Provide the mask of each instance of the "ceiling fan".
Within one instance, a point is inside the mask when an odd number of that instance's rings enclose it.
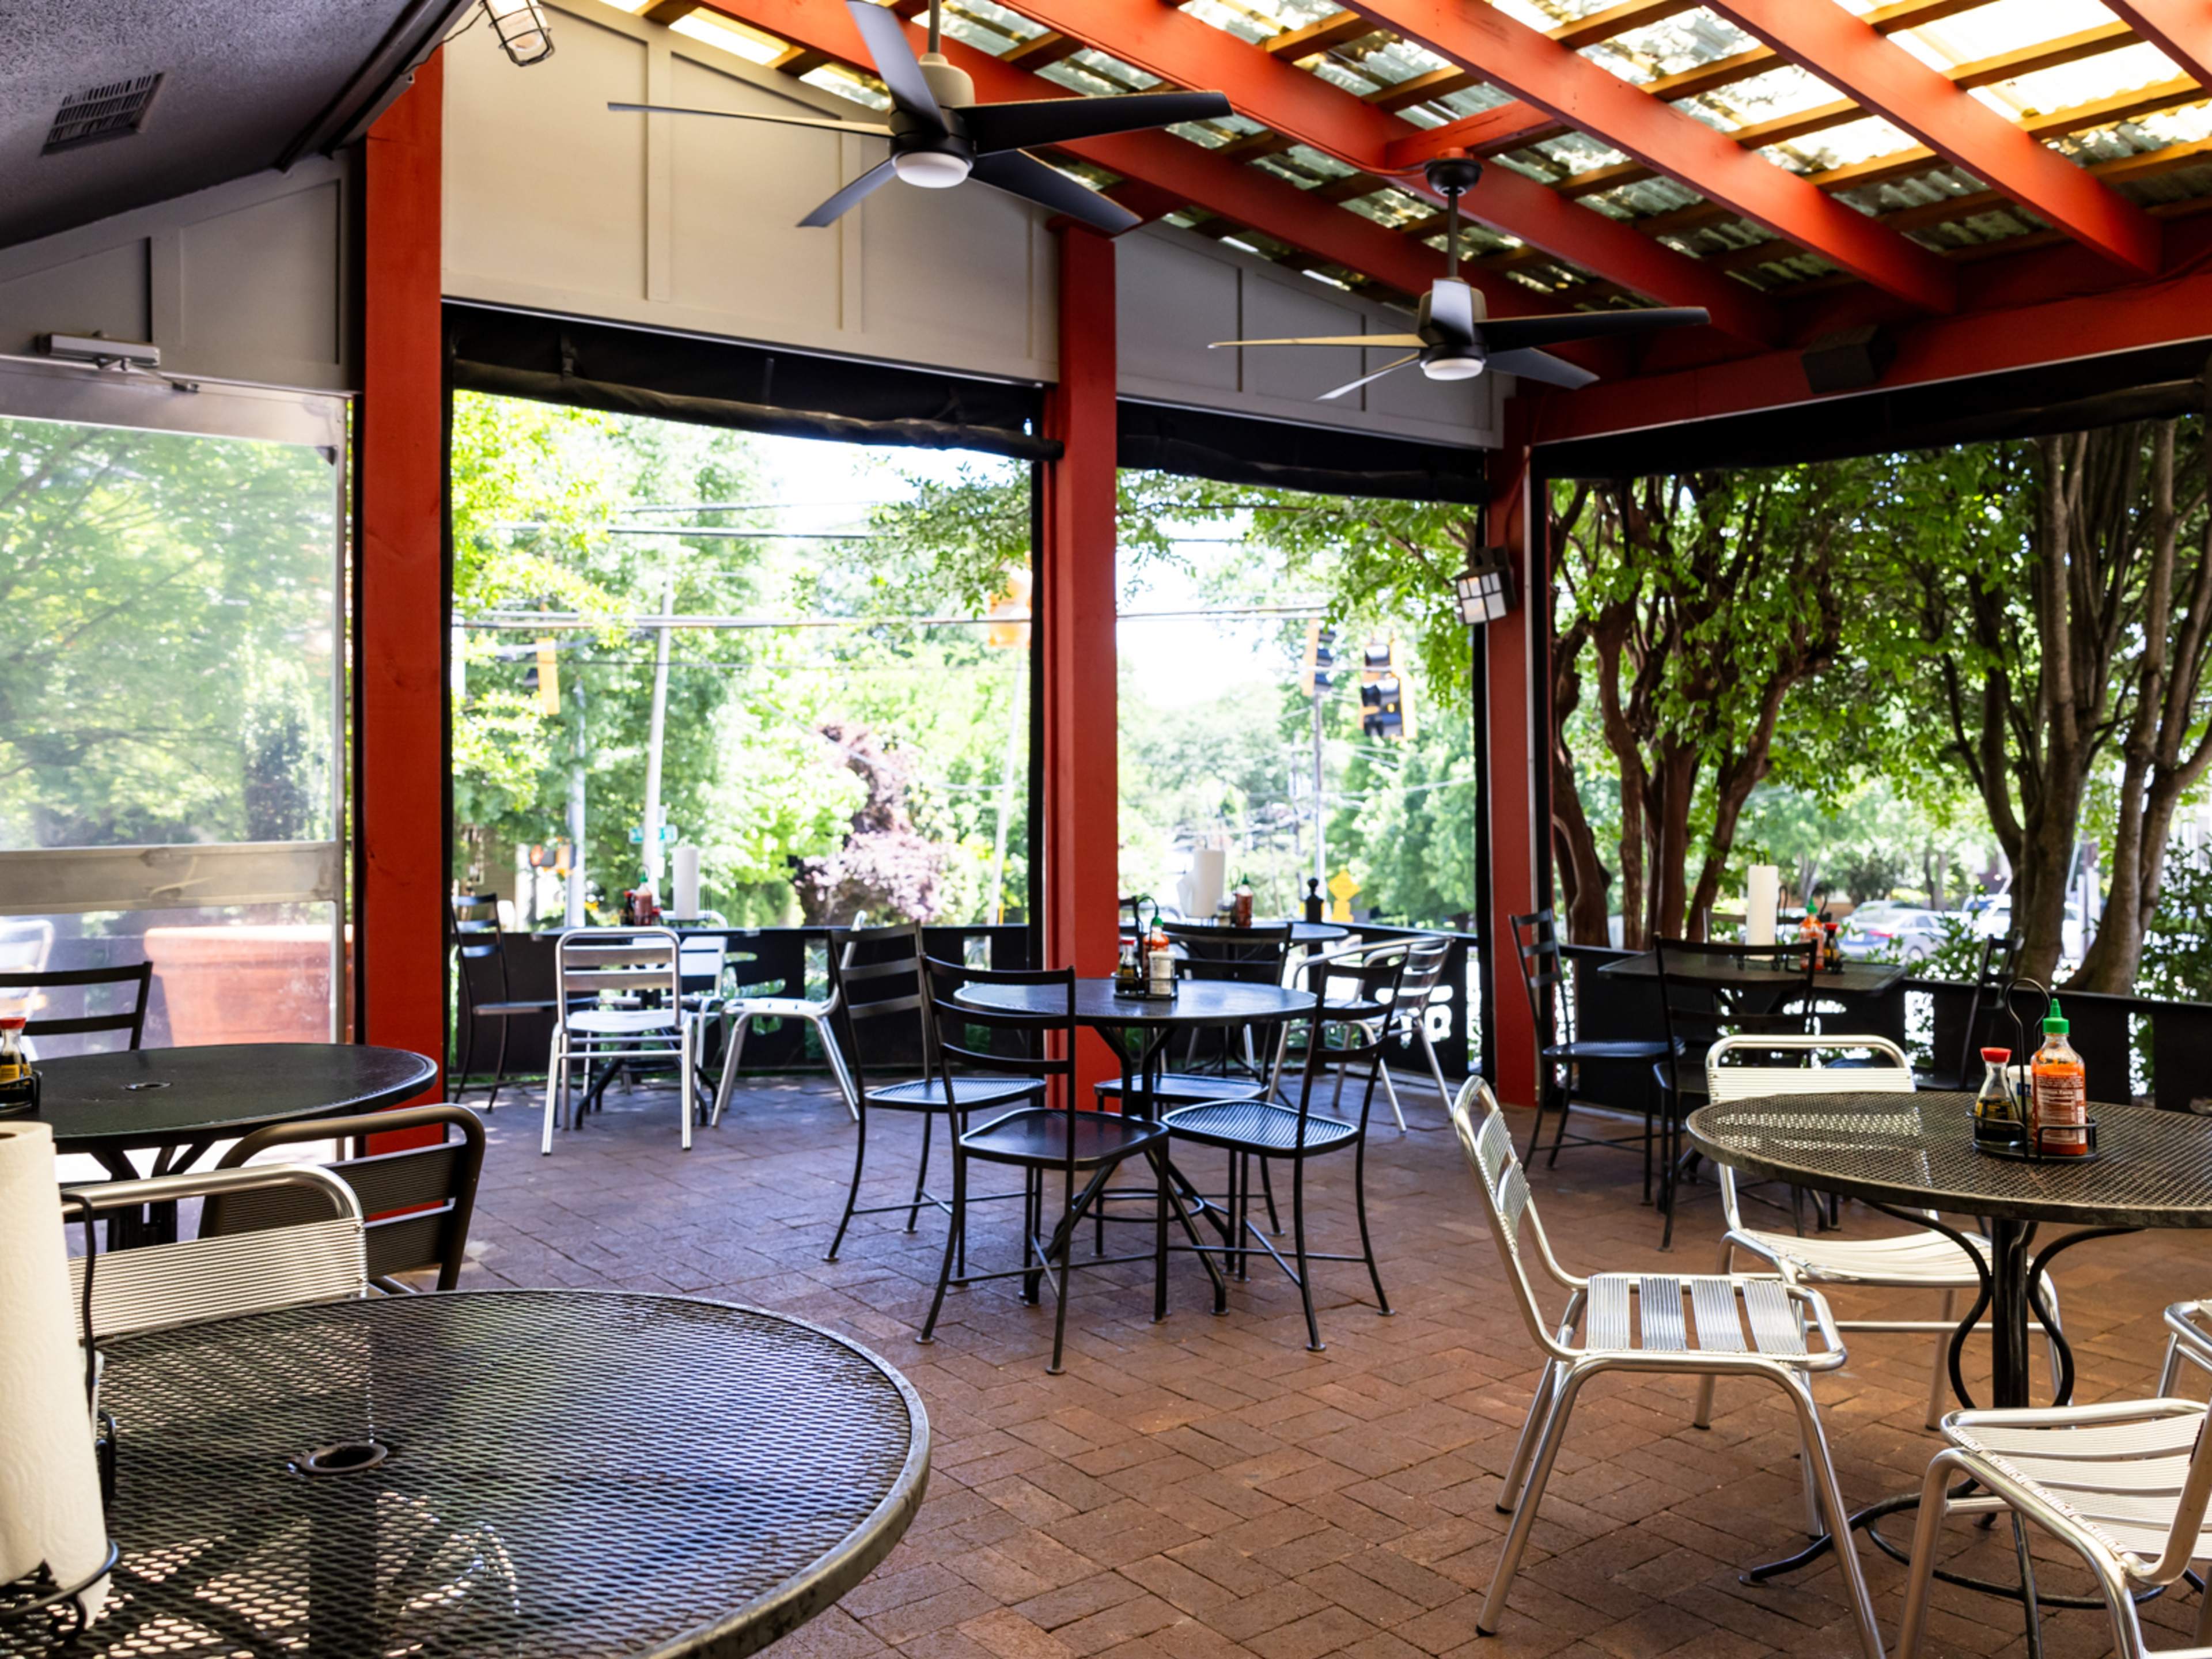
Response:
[[[993,103],[976,103],[971,78],[941,53],[940,0],[930,0],[927,52],[917,58],[896,14],[871,0],[846,0],[847,7],[894,106],[885,124],[755,112],[685,108],[649,104],[610,103],[610,110],[715,116],[883,137],[890,140],[890,156],[836,192],[799,222],[805,227],[829,226],[894,177],[921,188],[945,189],[973,179],[1115,234],[1133,228],[1141,220],[1101,194],[1024,152],[1029,148],[1229,116],[1231,103],[1218,92],[1166,92]]]
[[[1705,324],[1710,315],[1704,308],[1688,307],[1572,313],[1487,320],[1483,295],[1458,276],[1459,198],[1480,179],[1480,164],[1461,149],[1432,157],[1423,167],[1429,183],[1448,200],[1446,271],[1419,300],[1414,331],[1404,333],[1212,342],[1213,348],[1292,345],[1411,349],[1409,354],[1321,395],[1320,400],[1334,400],[1405,367],[1418,363],[1423,374],[1434,380],[1454,381],[1476,377],[1489,368],[1574,389],[1599,379],[1598,375],[1537,348],[1567,341]]]

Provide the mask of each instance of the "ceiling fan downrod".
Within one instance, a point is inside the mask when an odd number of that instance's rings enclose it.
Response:
[[[1428,184],[1445,197],[1448,209],[1448,225],[1445,252],[1447,280],[1458,280],[1461,197],[1480,179],[1482,164],[1462,149],[1453,149],[1430,158],[1423,166]]]

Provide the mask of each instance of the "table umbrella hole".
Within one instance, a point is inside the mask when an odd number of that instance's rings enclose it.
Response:
[[[172,1085],[167,1080],[149,1080],[123,1085],[124,1091],[135,1092],[166,1089]]]
[[[341,1442],[321,1446],[291,1460],[291,1467],[301,1474],[326,1475],[354,1473],[380,1466],[390,1456],[391,1449],[379,1441],[370,1439]]]

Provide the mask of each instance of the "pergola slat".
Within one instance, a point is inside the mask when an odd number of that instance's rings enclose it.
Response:
[[[1915,137],[1954,163],[2024,204],[2086,245],[2118,263],[2150,275],[2161,263],[2162,235],[2156,224],[2142,211],[1831,0],[1711,0],[1713,8],[1790,58]]]
[[[1487,78],[1593,137],[1597,137],[1881,289],[1928,311],[1948,312],[1956,302],[1955,278],[1941,258],[1741,147],[1731,140],[1496,9],[1454,0],[1359,0],[1362,13],[1444,57],[1481,70]]]
[[[2110,9],[2126,21],[2143,39],[2158,46],[2181,70],[2208,88],[2212,88],[2212,11],[2198,0],[2105,0]]]

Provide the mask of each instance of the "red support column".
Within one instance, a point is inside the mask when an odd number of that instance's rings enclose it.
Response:
[[[1063,457],[1044,465],[1042,542],[1036,550],[1035,624],[1041,629],[1039,702],[1042,728],[1040,843],[1042,866],[1035,901],[1043,921],[1043,965],[1073,965],[1084,976],[1111,975],[1117,955],[1119,884],[1116,691],[1116,373],[1115,251],[1111,240],[1081,227],[1067,227],[1059,235],[1059,378],[1046,400],[1046,433],[1065,445]],[[1086,1044],[1079,1097],[1089,1096],[1089,1080],[1110,1073],[1102,1045]]]
[[[440,1061],[440,1079],[422,1098],[442,1099],[447,1014],[446,928],[447,750],[445,650],[448,596],[444,543],[444,415],[441,354],[442,61],[435,55],[417,71],[414,85],[375,123],[366,141],[362,398],[357,410],[355,764],[356,1034],[362,1042],[415,1050]]]
[[[1548,641],[1536,638],[1536,630],[1548,628],[1548,578],[1539,513],[1543,506],[1521,414],[1524,398],[1508,404],[1505,444],[1489,457],[1489,535],[1492,544],[1510,550],[1520,603],[1510,617],[1484,629],[1487,763],[1483,787],[1488,822],[1490,913],[1486,939],[1491,953],[1489,1034],[1495,1044],[1492,1085],[1501,1102],[1533,1106],[1536,1101],[1536,1031],[1522,984],[1510,917],[1539,908],[1546,827],[1538,821],[1545,797],[1535,769],[1548,747],[1537,742],[1538,722],[1547,718],[1547,684],[1537,677]]]

